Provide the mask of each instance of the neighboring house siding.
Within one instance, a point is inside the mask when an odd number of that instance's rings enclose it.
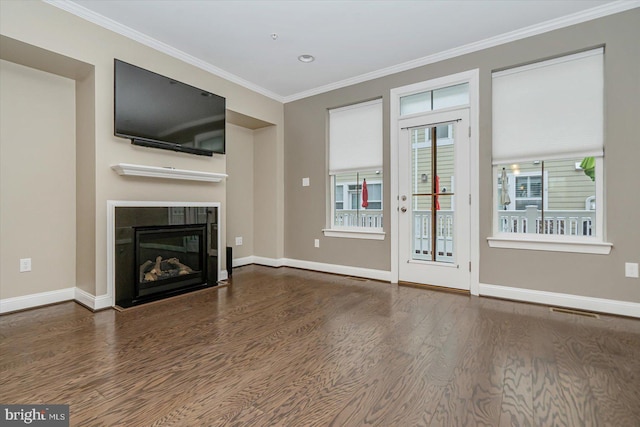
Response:
[[[575,163],[579,162],[583,159],[571,159],[573,160],[555,161],[546,161],[544,169],[548,186],[547,199],[547,209],[552,210],[580,210],[585,209],[585,203],[588,198],[595,195],[595,186],[593,181],[580,169],[576,170]],[[537,172],[541,172],[541,165],[530,162],[518,164],[520,173],[525,174]],[[510,166],[506,166],[509,174],[511,174]]]
[[[413,168],[417,168],[417,172],[412,170],[412,175],[417,183],[417,193],[432,193],[433,178],[432,173],[432,151],[429,141],[426,147],[419,146],[412,157],[413,164]],[[444,187],[449,192],[455,193],[454,162],[454,145],[448,141],[442,145],[438,144],[437,149],[438,165],[437,176],[439,177],[440,191],[444,193]],[[452,206],[452,196],[439,196],[440,210],[451,210]],[[417,206],[417,210],[431,210],[431,199],[428,197],[420,197]],[[425,144],[421,134],[418,134],[418,144]],[[423,174],[427,175],[426,182],[421,179]]]

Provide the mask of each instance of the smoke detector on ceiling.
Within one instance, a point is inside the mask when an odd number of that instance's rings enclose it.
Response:
[[[314,56],[307,54],[303,54],[298,57],[298,60],[305,63],[309,63],[314,61],[315,60]]]

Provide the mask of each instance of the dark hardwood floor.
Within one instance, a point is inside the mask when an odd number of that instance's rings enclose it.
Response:
[[[406,426],[422,425],[445,426],[640,426],[640,320],[605,316],[595,319],[571,314],[553,313],[546,307],[413,288],[293,269],[247,266],[234,270],[232,286],[210,289],[121,312],[110,310],[94,313],[72,302],[0,316],[0,403],[70,403],[71,425],[105,426],[357,426],[361,425]]]

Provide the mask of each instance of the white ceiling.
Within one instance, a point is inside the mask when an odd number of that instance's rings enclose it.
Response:
[[[640,2],[633,0],[614,1],[610,0],[476,0],[314,1],[126,0],[44,0],[57,6],[180,58],[278,100],[285,102],[472,51],[638,6]],[[317,60],[308,64],[297,61],[300,54],[313,54]]]

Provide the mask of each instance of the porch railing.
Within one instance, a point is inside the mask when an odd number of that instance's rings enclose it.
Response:
[[[361,210],[336,210],[334,223],[336,226],[353,227],[383,228],[383,214],[381,209],[363,209]]]
[[[592,236],[595,232],[595,210],[545,210],[543,219],[542,212],[535,206],[528,206],[526,210],[512,211],[498,211],[499,231],[509,233],[528,233],[585,236]],[[413,250],[414,259],[432,260],[432,242],[431,211],[419,210],[413,212]],[[436,226],[436,261],[453,262],[454,250],[454,210],[438,210]],[[335,210],[335,225],[350,227],[362,227],[383,228],[383,214],[381,210],[374,210]]]
[[[433,260],[432,251],[432,236],[431,211],[421,210],[413,211],[413,246],[412,250],[413,254],[413,259],[420,260]],[[445,262],[454,262],[454,211],[450,210],[438,210],[436,217],[436,253],[435,260]]]
[[[544,210],[544,219],[542,213],[536,206],[527,206],[525,210],[513,211],[498,211],[499,227],[499,231],[507,233],[523,233],[546,234],[580,236],[590,236],[594,234],[595,215],[595,211],[591,210]]]

